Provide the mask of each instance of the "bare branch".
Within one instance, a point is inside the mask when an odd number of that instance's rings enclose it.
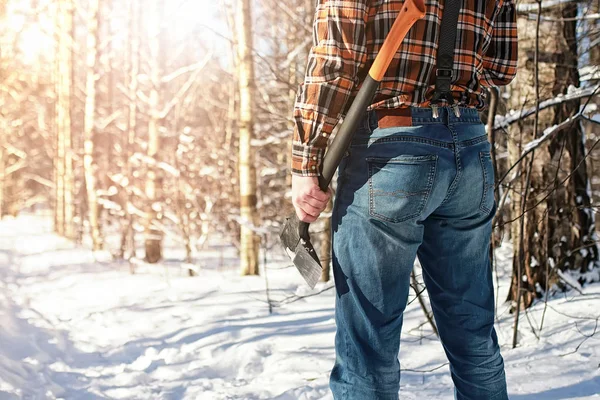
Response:
[[[600,85],[587,88],[578,88],[565,95],[562,94],[552,99],[550,99],[540,102],[539,107],[540,111],[547,108],[570,101],[583,98],[597,96]],[[535,106],[517,113],[511,113],[501,116],[496,117],[494,129],[508,128],[506,127],[534,114],[537,111]]]
[[[568,118],[560,124],[545,129],[541,137],[533,140],[523,146],[523,150],[521,156],[523,157],[530,153],[552,138],[555,135],[562,130],[571,126],[571,124],[578,120],[582,117],[582,113],[580,112]]]
[[[162,78],[161,81],[163,83],[167,83],[186,73],[193,72],[201,70],[205,67],[212,57],[212,51],[207,57],[201,61],[178,69],[170,74]]]
[[[563,5],[569,3],[573,2],[577,2],[577,0],[546,0],[541,7],[542,10],[546,10]],[[529,3],[525,4],[523,3],[519,3],[516,8],[518,13],[528,13],[539,10],[538,9],[537,3]]]

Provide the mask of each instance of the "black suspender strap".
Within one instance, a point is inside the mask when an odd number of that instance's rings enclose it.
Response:
[[[458,18],[462,3],[462,0],[445,0],[439,36],[436,64],[436,76],[435,89],[431,101],[434,117],[437,117],[437,107],[442,100],[446,100],[448,104],[454,106],[455,113],[458,113],[458,108],[450,90],[452,80],[454,77],[453,69],[456,38],[458,26]]]

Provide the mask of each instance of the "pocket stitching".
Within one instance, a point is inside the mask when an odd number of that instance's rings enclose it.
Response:
[[[438,155],[428,155],[426,156],[409,156],[401,158],[389,159],[373,157],[368,157],[367,160],[369,169],[368,173],[369,189],[369,214],[373,217],[385,221],[393,223],[399,223],[419,216],[423,211],[431,193],[437,167]],[[419,206],[415,212],[401,218],[391,218],[376,212],[374,202],[374,197],[373,179],[372,181],[374,164],[378,162],[382,163],[405,164],[410,164],[412,160],[414,162],[418,165],[422,163],[430,163],[426,188],[417,193],[423,193],[424,195]]]
[[[486,201],[488,196],[488,192],[490,188],[494,186],[493,184],[489,184],[488,170],[485,164],[487,158],[491,163],[491,154],[484,152],[480,152],[479,155],[483,178],[483,193],[479,208],[482,212],[489,213],[491,210],[491,208],[486,207]]]
[[[436,140],[432,139],[427,139],[419,137],[410,136],[406,135],[401,136],[389,135],[391,136],[375,137],[361,138],[353,140],[351,147],[357,147],[372,146],[378,144],[388,143],[393,142],[403,142],[418,143],[425,144],[437,147],[452,149],[454,148],[454,144]]]

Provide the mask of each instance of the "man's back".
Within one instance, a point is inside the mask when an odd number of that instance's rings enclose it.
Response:
[[[294,110],[295,124],[292,174],[316,177],[330,136],[336,124],[348,108],[404,2],[391,0],[320,0],[317,6],[313,28],[314,44],[310,53],[304,82],[300,85]],[[512,0],[464,0],[458,18],[452,85],[452,93],[460,106],[481,109],[485,107],[485,87],[506,85],[516,76],[517,38],[515,8]],[[433,93],[436,73],[435,66],[444,1],[425,1],[427,15],[412,27],[395,56],[381,83],[372,107],[376,109],[415,106],[427,107]]]

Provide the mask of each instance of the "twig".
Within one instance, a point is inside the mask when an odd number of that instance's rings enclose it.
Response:
[[[417,300],[419,295],[423,293],[426,289],[427,288],[424,288],[419,291],[417,291],[413,286],[413,289],[417,295],[415,298],[407,303],[407,306],[411,304],[416,300]]]
[[[572,319],[587,320],[591,320],[595,321],[600,319],[600,314],[596,317],[581,316],[577,316],[569,314],[567,314],[563,312],[558,310],[549,304],[548,307],[549,308],[558,314],[559,314],[568,318]]]
[[[436,325],[433,319],[432,313],[428,310],[424,300],[421,295],[423,291],[418,291],[419,283],[415,275],[414,268],[411,272],[411,278],[413,285],[413,289],[415,290],[416,296],[422,309],[436,336],[439,337],[439,333],[437,329]]]
[[[268,304],[269,310],[269,315],[273,314],[273,309],[272,302],[270,298],[270,294],[268,277],[267,270],[267,241],[268,239],[266,233],[263,237],[263,241],[262,241],[264,245],[263,250],[263,254],[264,258],[263,262],[264,270],[265,285],[266,299]]]
[[[294,295],[287,297],[280,301],[274,301],[274,306],[281,306],[283,305],[292,303],[302,299],[311,297],[316,296],[322,293],[330,290],[334,288],[336,286],[332,285],[331,285],[324,288],[317,292],[315,292],[305,295],[300,296],[296,295]]]
[[[585,337],[576,347],[573,351],[568,353],[560,354],[560,358],[571,354],[577,353],[579,349],[587,340],[591,338],[596,334],[598,327],[599,318],[596,318],[595,323],[594,329],[592,333],[593,334],[587,335],[583,334],[579,329],[579,328],[576,322],[576,325],[575,323],[577,331]]]
[[[583,162],[584,162],[594,149],[599,142],[600,144],[600,139],[598,139],[591,147],[590,149],[582,159],[573,170],[569,173],[567,177],[560,182],[561,184],[567,181],[575,172]],[[556,189],[552,189],[551,191],[546,194],[543,198],[534,205],[525,211],[526,213],[534,209],[551,195],[555,192]],[[523,214],[511,220],[506,221],[499,225],[493,228],[501,227],[509,223],[513,222],[522,217]]]
[[[421,370],[405,368],[401,368],[401,371],[404,372],[426,373],[428,373],[433,372],[446,366],[450,364],[447,362],[431,369],[427,370]]]
[[[529,314],[528,309],[525,309],[525,314],[529,324],[532,332],[538,341],[539,339],[540,341],[540,337],[538,333],[537,333],[533,323],[532,322]],[[533,318],[532,316],[531,318]]]

